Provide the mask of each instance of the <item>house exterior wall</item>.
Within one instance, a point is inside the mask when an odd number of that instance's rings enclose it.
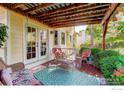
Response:
[[[59,47],[73,48],[73,39],[74,27],[67,27],[63,28],[54,29],[60,32],[59,33],[59,38],[60,36],[59,41]],[[61,32],[64,32],[66,35],[65,34],[66,38],[65,45],[62,45],[61,42]],[[71,37],[71,42],[70,39],[70,35]]]
[[[9,64],[13,64],[19,62],[24,62],[24,58],[26,50],[24,50],[25,46],[25,35],[26,27],[27,17],[23,16],[12,11],[9,11],[10,21],[10,32],[11,36],[10,43],[11,41],[10,46],[11,47],[10,51],[11,49],[10,53],[11,55],[10,54],[11,58],[10,56],[11,59],[11,63]],[[48,31],[52,29],[51,28],[45,25],[33,20],[28,18],[28,25],[31,25],[37,28],[38,29],[47,29]],[[52,46],[51,44],[50,46]]]
[[[42,30],[46,29],[48,32],[48,42],[47,40],[48,46],[48,52],[47,59],[49,59],[53,58],[52,53],[52,48],[55,47],[59,47],[72,48],[73,46],[73,35],[74,31],[73,27],[63,28],[55,29],[57,28],[52,28],[48,26],[36,21],[19,14],[15,12],[8,10],[5,9],[7,14],[6,15],[7,17],[5,19],[9,28],[9,33],[7,34],[9,34],[7,45],[7,55],[6,55],[8,59],[7,60],[7,64],[12,64],[20,62],[24,62],[26,64],[25,60],[26,54],[26,42],[25,44],[26,40],[25,38],[26,34],[26,25],[35,27],[37,30],[37,37],[38,35],[40,30]],[[58,46],[54,45],[54,34],[49,33],[52,31],[54,31],[57,30],[59,34],[58,35],[59,39],[58,37]],[[48,60],[42,59],[41,60],[37,60],[37,62],[35,62],[31,63],[31,66],[28,65],[27,67],[35,66],[47,61]],[[64,32],[65,34],[65,45],[61,44],[61,33]],[[70,36],[72,36],[72,41],[70,41]],[[2,15],[0,13],[0,15],[1,17]],[[0,12],[1,13],[1,10]]]

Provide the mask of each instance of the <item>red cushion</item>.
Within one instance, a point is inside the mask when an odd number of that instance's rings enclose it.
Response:
[[[82,54],[82,56],[83,58],[91,56],[90,55],[90,51],[84,51]]]
[[[64,53],[61,51],[61,48],[53,48],[53,50],[52,50],[55,56],[56,57],[60,56]]]

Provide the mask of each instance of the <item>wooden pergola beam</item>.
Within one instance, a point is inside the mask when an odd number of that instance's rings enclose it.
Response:
[[[103,27],[103,35],[102,39],[103,37],[102,46],[103,50],[107,49],[106,48],[106,39],[105,41],[106,37],[106,36],[108,25],[110,18],[114,12],[120,4],[118,3],[114,3],[110,5],[108,10],[105,15],[101,23]]]
[[[96,5],[93,3],[86,4],[78,3],[73,4],[75,5],[70,5],[65,7],[59,8],[55,10],[50,11],[46,13],[38,15],[37,17],[42,17],[47,16],[61,12],[66,12],[70,10],[75,9],[82,7],[87,7],[92,5]]]
[[[88,19],[86,20],[98,18],[103,18],[104,14],[100,14],[98,15],[94,15],[88,16],[84,16],[80,15],[82,16],[78,15],[80,16],[67,17],[62,19],[51,20],[43,21],[46,23],[55,23],[68,21],[77,20],[84,20]]]
[[[65,25],[70,24],[81,23],[85,23],[92,22],[101,21],[101,19],[93,19],[88,21],[86,20],[79,20],[66,22],[57,23],[53,24],[48,24],[52,26],[57,25]]]
[[[103,24],[107,21],[105,20],[109,20],[111,16],[116,9],[120,4],[118,3],[114,3],[110,5],[109,8],[106,13],[101,23],[102,24]]]
[[[75,11],[69,11],[55,14],[54,16],[54,14],[49,16],[46,16],[39,19],[44,20],[49,19],[62,16],[66,16],[74,14],[77,14],[83,12],[81,13],[90,12],[88,13],[93,12],[96,10],[103,10],[99,8],[101,8],[105,9],[105,6],[107,9],[108,5],[109,4],[106,5],[99,5],[86,8],[81,8]]]
[[[102,21],[95,21],[93,22],[86,22],[80,23],[82,22],[78,23],[72,23],[65,25],[56,25],[50,27],[53,27],[57,28],[68,27],[75,26],[84,25],[97,24],[98,24]]]
[[[92,21],[96,20],[94,21],[98,20],[102,20],[102,18],[95,18],[87,19],[75,18],[77,19],[73,19],[62,21],[63,22],[59,21],[61,22],[56,22],[48,23],[46,23],[50,25],[55,24],[62,24],[66,23],[75,22],[79,22],[77,21],[81,22],[79,21],[84,22]],[[66,25],[67,24],[65,24],[65,25]]]
[[[102,25],[103,29],[103,36],[102,47],[104,51],[106,48],[106,39],[105,41],[106,37],[106,36],[108,25],[109,20],[106,20],[104,24]]]
[[[27,10],[25,10],[26,13],[30,13],[31,12],[36,11],[43,8],[47,8],[47,7],[55,5],[55,3],[44,3],[40,5]]]

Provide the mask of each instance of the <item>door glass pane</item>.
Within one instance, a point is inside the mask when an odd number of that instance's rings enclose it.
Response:
[[[36,29],[31,27],[28,27],[27,38],[27,59],[31,59],[36,57]]]
[[[47,47],[47,31],[41,31],[40,36],[40,41],[41,39],[40,46],[41,44],[40,49],[41,49],[40,52],[40,56],[42,56],[46,55]]]
[[[55,31],[54,36],[54,44],[57,45],[58,45],[58,31]]]
[[[65,33],[63,31],[61,34],[61,44],[65,45]]]

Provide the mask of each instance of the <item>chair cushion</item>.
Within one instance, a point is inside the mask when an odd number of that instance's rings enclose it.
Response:
[[[6,68],[6,66],[3,61],[1,57],[0,59],[0,70],[4,70],[2,69]]]
[[[56,58],[59,58],[63,57],[64,53],[62,52],[61,48],[53,48],[53,52]]]
[[[35,78],[33,75],[33,73],[31,73],[31,71],[27,69],[24,69],[17,72],[11,73],[10,69],[4,69],[2,72],[2,78],[5,82],[7,85],[36,85],[41,83],[37,80]]]
[[[2,70],[1,78],[4,83],[8,85],[12,85],[12,80],[11,76],[12,70],[11,68],[7,68]]]
[[[23,69],[23,70],[16,72],[12,74],[11,73],[12,81],[13,85],[34,85],[39,84],[39,81],[34,78],[36,77],[34,77],[32,72],[31,71],[27,69]]]
[[[83,50],[82,57],[83,58],[85,58],[90,56],[91,52],[89,50],[85,50],[84,52]]]

